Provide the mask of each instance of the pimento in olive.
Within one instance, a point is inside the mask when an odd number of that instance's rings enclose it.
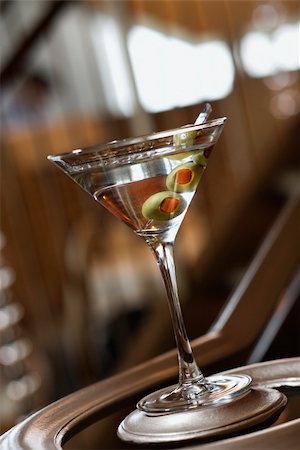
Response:
[[[170,220],[179,215],[183,212],[186,206],[186,202],[183,197],[173,192],[169,191],[163,191],[152,195],[145,201],[142,207],[142,215],[148,219],[155,220]]]
[[[173,169],[171,173],[167,176],[166,182],[167,188],[171,191],[178,192],[182,192],[193,191],[196,189],[201,177],[204,170],[202,166],[195,163],[185,163],[187,164],[182,164]]]

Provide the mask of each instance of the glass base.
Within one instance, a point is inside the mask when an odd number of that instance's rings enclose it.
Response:
[[[145,412],[149,415],[156,415],[179,412],[193,409],[203,405],[214,405],[228,402],[246,393],[250,388],[252,380],[250,376],[246,375],[215,375],[206,378],[200,382],[187,385],[173,385],[152,393],[140,400],[137,405],[138,409]]]
[[[137,409],[130,413],[120,424],[118,428],[118,436],[122,440],[139,444],[153,444],[177,442],[195,439],[216,439],[241,432],[271,421],[275,420],[284,408],[287,402],[285,395],[274,389],[255,387],[250,389],[243,395],[236,397],[236,401],[220,401],[215,404],[202,405],[186,411],[181,411],[174,413],[149,414]]]

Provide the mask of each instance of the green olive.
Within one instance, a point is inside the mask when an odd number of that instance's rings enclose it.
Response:
[[[194,154],[194,151],[187,151],[185,152],[181,152],[176,154],[170,155],[168,155],[168,158],[172,160],[181,160],[190,157]]]
[[[163,191],[155,194],[149,197],[144,203],[142,207],[142,215],[148,219],[159,220],[170,220],[179,215],[183,212],[186,206],[186,202],[183,197],[173,192],[169,191]]]
[[[208,159],[212,150],[212,146],[211,146],[209,147],[208,147],[204,150],[202,150],[194,154],[192,158],[195,163],[201,165],[205,167],[207,165]]]
[[[167,187],[170,191],[179,192],[194,191],[196,188],[199,182],[204,169],[202,166],[195,163],[185,163],[187,164],[182,164],[176,167],[167,177],[166,182]]]
[[[207,164],[207,159],[204,155],[203,149],[202,151],[198,152],[195,154],[194,155],[192,159],[193,159],[194,163],[205,167]]]
[[[192,146],[194,143],[195,139],[197,135],[197,131],[183,131],[180,133],[174,134],[173,139],[173,143],[175,148],[188,147]],[[186,157],[187,156],[187,152],[182,152],[184,153],[179,153],[171,156],[170,158],[173,159],[182,159]]]
[[[195,131],[183,131],[179,133],[174,134],[173,141],[175,147],[179,147],[183,146],[187,147],[192,146],[197,135],[197,131],[193,130]]]

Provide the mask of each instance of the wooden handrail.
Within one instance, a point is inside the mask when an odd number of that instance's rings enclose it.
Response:
[[[300,247],[299,242],[300,220],[300,191],[298,190],[291,198],[280,214],[278,218],[264,240],[256,255],[237,288],[226,304],[219,317],[212,327],[214,331],[220,330],[241,347],[253,342],[263,328],[275,307],[282,290],[287,285],[300,262]],[[255,320],[251,319],[255,314]]]
[[[32,415],[3,435],[0,439],[1,450],[52,450],[61,450],[63,442],[67,441],[69,435],[91,416],[107,407],[132,395],[162,379],[165,375],[164,371],[157,371],[157,366],[151,361],[143,364],[123,374],[101,381],[61,399]],[[252,376],[255,384],[263,385],[271,381],[300,378],[300,358],[294,358],[257,364],[228,371],[223,373],[235,373],[242,372]],[[282,435],[291,442],[299,429],[300,419],[295,419],[282,426],[274,427],[276,439]],[[254,442],[259,442],[261,449],[269,449],[270,437],[269,429],[254,434]],[[237,438],[240,447],[232,447],[244,450],[243,439],[248,443],[249,435]],[[216,442],[203,448],[221,448]],[[164,363],[165,355],[155,361]],[[223,440],[221,445],[225,445],[227,440]],[[263,439],[266,434],[266,446]],[[253,444],[253,439],[249,440]],[[198,449],[202,448],[199,444]],[[226,449],[231,447],[227,445]],[[297,447],[289,447],[295,449]]]
[[[65,0],[56,0],[51,2],[46,13],[42,18],[26,37],[20,43],[2,69],[0,75],[1,80],[3,84],[11,80],[11,78],[15,75],[22,65],[27,54],[32,48],[33,45],[36,44],[42,33],[45,33],[46,29],[50,26],[53,20],[63,7],[71,3]]]

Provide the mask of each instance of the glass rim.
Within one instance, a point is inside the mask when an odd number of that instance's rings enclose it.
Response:
[[[196,125],[194,124],[174,128],[133,137],[109,141],[105,143],[82,148],[73,149],[73,150],[47,156],[48,159],[54,162],[64,157],[77,157],[81,155],[97,152],[112,150],[116,150],[118,147],[122,148],[133,145],[139,144],[145,142],[158,140],[184,132],[197,131],[223,125],[227,119],[226,117],[220,117],[222,118],[213,119],[204,123]],[[136,151],[138,154],[139,150]]]

